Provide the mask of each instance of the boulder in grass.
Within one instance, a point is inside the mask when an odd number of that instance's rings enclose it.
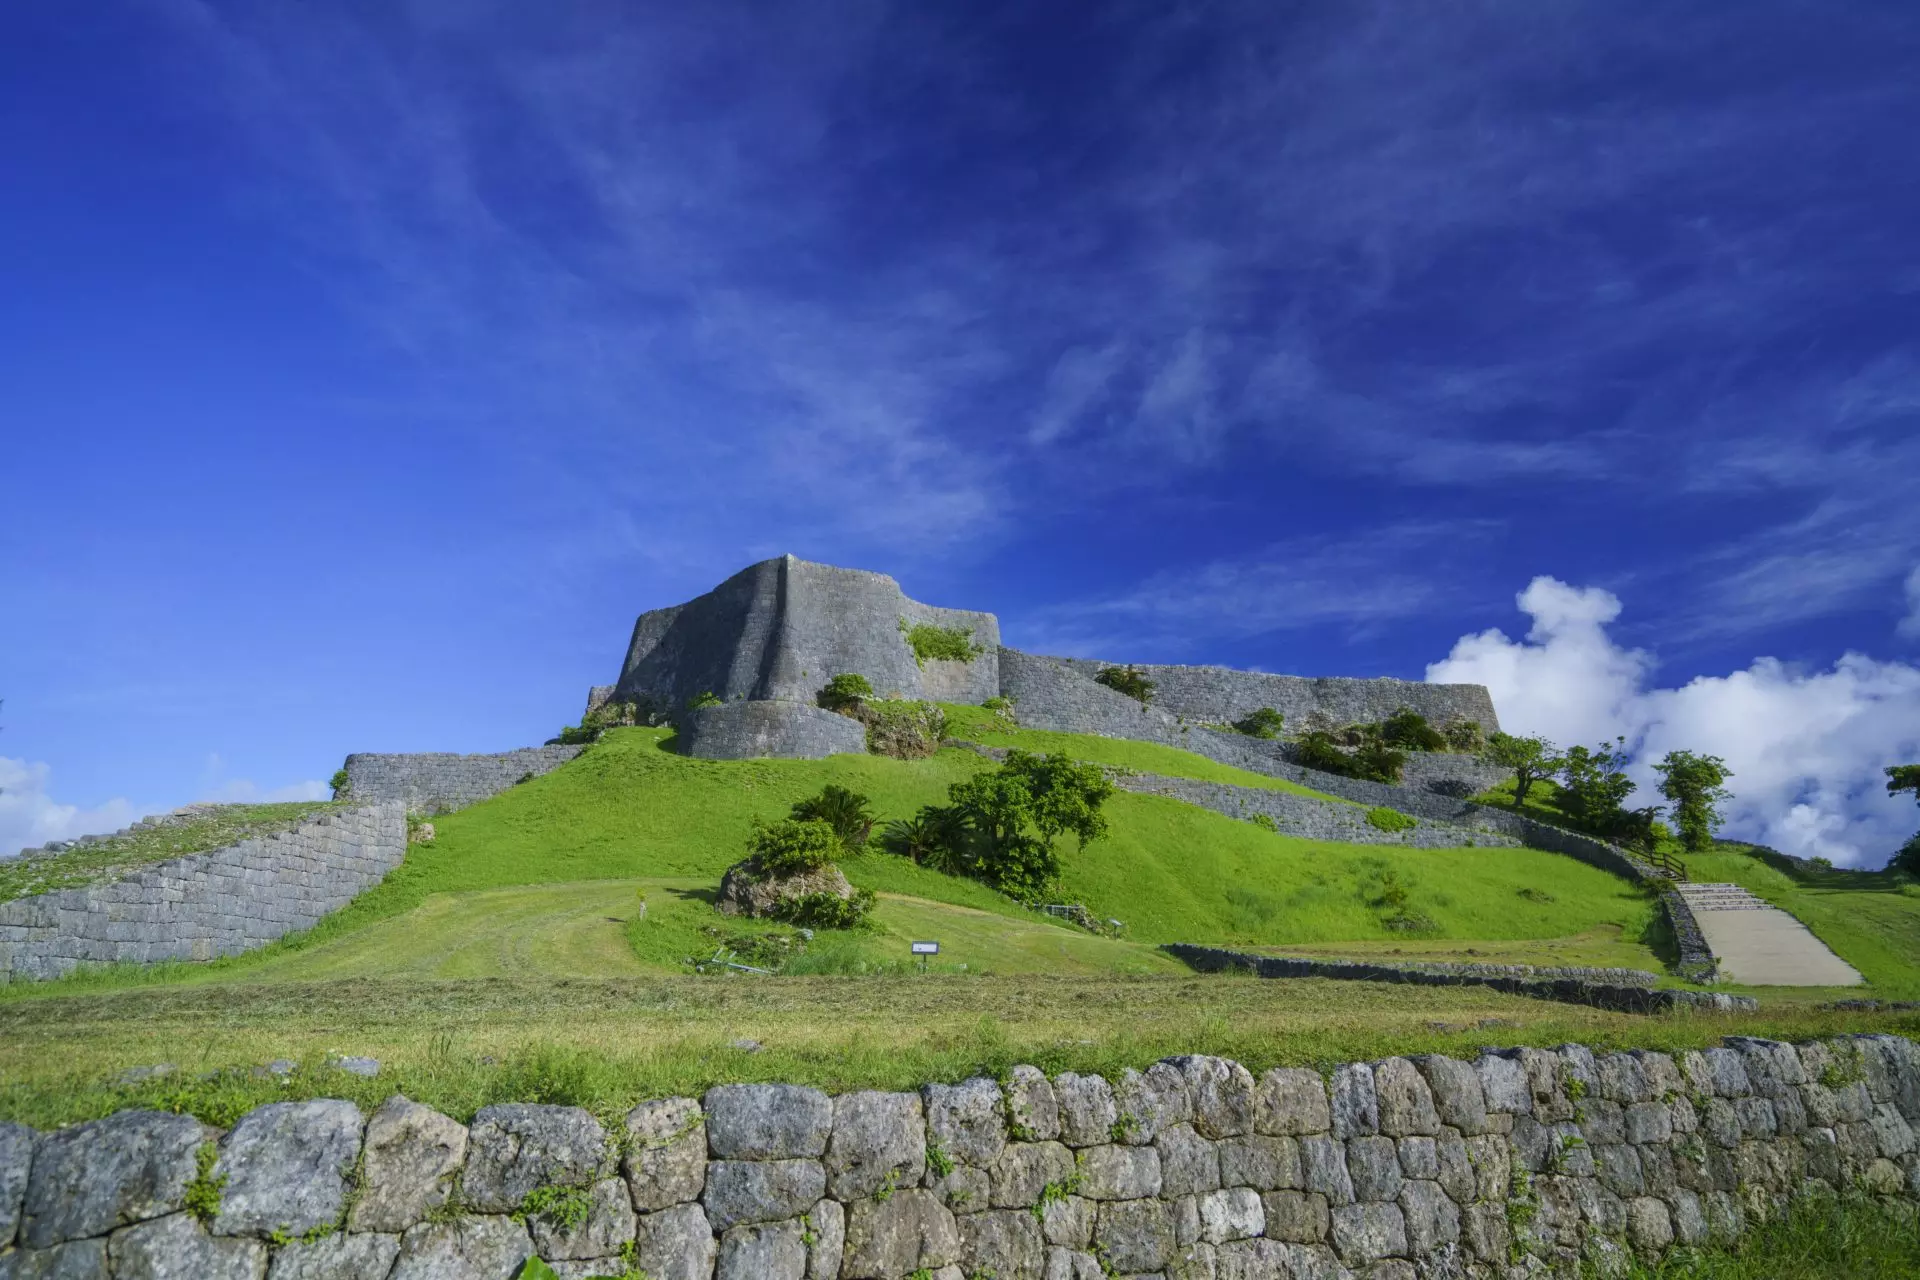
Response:
[[[854,890],[838,867],[830,863],[814,869],[780,877],[767,877],[757,858],[749,858],[729,868],[722,879],[717,906],[722,913],[760,918],[778,918],[785,903],[824,892],[847,901],[854,897]]]

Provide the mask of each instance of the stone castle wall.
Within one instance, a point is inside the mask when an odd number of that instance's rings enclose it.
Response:
[[[856,720],[805,703],[772,700],[729,703],[704,708],[683,714],[679,731],[680,749],[689,756],[714,759],[742,759],[765,757],[813,759],[839,753],[867,753],[865,726]]]
[[[1420,848],[1459,848],[1468,842],[1487,847],[1518,847],[1524,841],[1504,834],[1468,829],[1418,818],[1409,830],[1384,830],[1369,822],[1366,807],[1276,790],[1154,775],[1139,775],[1115,779],[1115,785],[1130,792],[1165,796],[1246,821],[1260,814],[1272,819],[1280,832],[1301,838],[1353,844],[1393,845]]]
[[[1500,727],[1488,689],[1479,685],[1425,683],[1386,678],[1305,677],[1262,673],[1215,666],[1135,664],[1154,684],[1153,705],[1191,721],[1230,724],[1265,706],[1283,713],[1289,725],[1298,726],[1316,716],[1336,725],[1379,722],[1405,706],[1414,709],[1436,725],[1456,721],[1477,721],[1489,734]],[[1122,664],[1089,659],[1057,658],[1052,660],[1090,678],[1103,668]]]
[[[408,812],[431,814],[452,810],[493,796],[532,776],[540,776],[575,758],[585,748],[580,745],[552,745],[492,754],[419,753],[401,754],[354,753],[344,761],[350,788],[348,795],[357,800],[403,802]]]
[[[129,962],[202,961],[240,953],[311,926],[381,880],[404,858],[407,840],[404,805],[390,801],[326,813],[291,830],[207,852],[156,863],[108,881],[0,903],[0,982],[54,978],[84,966]]]
[[[1920,1197],[1920,1049],[1902,1037],[1864,1036],[1797,1046],[1738,1038],[1702,1052],[1597,1054],[1585,1048],[1486,1050],[1472,1062],[1433,1056],[1254,1074],[1231,1060],[1190,1055],[1108,1079],[1014,1066],[1003,1079],[839,1095],[779,1084],[733,1085],[639,1105],[609,1130],[582,1108],[518,1104],[486,1106],[466,1125],[396,1095],[367,1117],[348,1101],[279,1102],[254,1109],[223,1134],[186,1115],[134,1111],[47,1134],[0,1126],[0,1277],[135,1280],[187,1275],[212,1280],[509,1280],[536,1253],[565,1278],[627,1275],[623,1251],[653,1280],[1101,1280],[1318,1280],[1536,1276],[1631,1250],[1651,1259],[1675,1245],[1733,1239],[1797,1197],[1856,1189],[1910,1203]],[[186,1208],[203,1147],[218,1196]]]

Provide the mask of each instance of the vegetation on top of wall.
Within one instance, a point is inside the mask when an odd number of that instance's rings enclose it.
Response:
[[[1406,759],[1405,752],[1388,744],[1377,736],[1364,739],[1357,748],[1350,751],[1342,747],[1330,732],[1312,729],[1295,742],[1294,751],[1297,762],[1305,767],[1338,775],[1391,784],[1399,784]]]
[[[334,800],[340,800],[345,798],[351,793],[351,779],[347,769],[342,765],[330,778],[328,784]]]
[[[144,819],[122,832],[106,836],[89,836],[48,846],[50,852],[29,857],[0,860],[0,901],[89,884],[172,858],[219,849],[249,838],[259,838],[286,831],[325,811],[347,807],[342,801],[306,801],[268,804],[203,804]]]
[[[1114,666],[1103,667],[1094,677],[1094,681],[1146,705],[1150,704],[1155,685],[1142,670],[1130,664],[1124,667]]]
[[[578,724],[566,726],[554,737],[547,740],[547,745],[581,745],[595,743],[610,728],[634,726],[640,722],[640,709],[635,702],[614,702],[610,701],[586,713]]]
[[[817,704],[824,709],[838,713],[851,715],[865,700],[874,697],[875,690],[867,677],[858,673],[841,673],[832,676],[816,695]]]
[[[929,623],[911,623],[904,616],[898,620],[900,629],[915,656],[916,664],[923,667],[928,660],[946,660],[969,662],[984,653],[984,648],[977,643],[970,628],[962,626],[944,627]]]
[[[690,712],[710,707],[722,705],[723,700],[711,690],[705,690],[687,699],[685,709]]]
[[[1233,723],[1232,728],[1245,735],[1263,739],[1272,739],[1278,736],[1284,726],[1284,715],[1273,707],[1262,707]]]
[[[908,700],[875,700],[861,704],[854,714],[866,727],[867,747],[870,752],[900,759],[914,759],[929,756],[939,749],[947,731],[947,714],[937,703]]]

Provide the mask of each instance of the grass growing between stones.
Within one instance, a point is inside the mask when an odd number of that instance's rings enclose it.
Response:
[[[0,1011],[0,1116],[44,1127],[138,1105],[184,1110],[223,1125],[263,1101],[315,1096],[351,1098],[368,1110],[396,1091],[465,1119],[482,1104],[510,1100],[575,1104],[611,1116],[648,1097],[699,1093],[711,1083],[785,1079],[834,1089],[900,1088],[1003,1071],[1018,1062],[1110,1074],[1180,1052],[1221,1053],[1253,1066],[1316,1065],[1427,1051],[1471,1057],[1481,1045],[1584,1043],[1608,1047],[1696,1048],[1736,1032],[1796,1039],[1847,1031],[1920,1032],[1920,1014],[1827,1014],[1804,1008],[1750,1015],[1637,1017],[1500,995],[1484,990],[1215,976],[983,976],[937,973],[836,979],[648,976],[604,980],[506,979],[446,981],[346,977],[307,982],[201,984],[7,1002]],[[370,1055],[384,1063],[379,1078],[365,1079],[325,1067],[329,1052]],[[173,1076],[117,1087],[111,1082],[128,1067],[161,1063],[179,1068]],[[303,1064],[285,1084],[253,1069],[280,1057]]]
[[[1920,1274],[1920,1228],[1913,1206],[1867,1198],[1812,1198],[1797,1201],[1785,1218],[1753,1228],[1738,1243],[1704,1250],[1682,1247],[1674,1249],[1657,1265],[1635,1264],[1618,1275],[1619,1280],[1907,1280]]]

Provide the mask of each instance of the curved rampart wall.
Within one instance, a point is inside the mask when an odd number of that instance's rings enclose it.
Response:
[[[147,866],[108,881],[0,903],[0,982],[59,977],[82,966],[171,960],[202,961],[241,953],[311,926],[381,880],[402,861],[408,843],[404,805],[392,801],[326,813],[291,830]]]
[[[431,814],[449,811],[491,797],[532,776],[541,776],[574,759],[585,748],[581,745],[551,745],[490,754],[424,753],[387,754],[355,752],[344,761],[352,799],[369,801],[402,800],[409,812]]]
[[[1015,1066],[1002,1079],[835,1096],[795,1085],[736,1085],[640,1104],[608,1129],[584,1108],[525,1104],[486,1106],[467,1125],[396,1095],[367,1117],[349,1101],[274,1102],[240,1117],[225,1134],[185,1115],[135,1110],[48,1134],[0,1126],[0,1275],[148,1280],[153,1276],[509,1280],[536,1253],[566,1279],[631,1274],[623,1255],[655,1280],[899,1280],[903,1277],[1323,1277],[1333,1280],[1574,1274],[1587,1259],[1618,1270],[1628,1250],[1652,1260],[1673,1247],[1735,1238],[1801,1196],[1854,1191],[1910,1202],[1920,1198],[1920,1049],[1902,1037],[1872,1036],[1796,1045],[1738,1038],[1702,1052],[1597,1054],[1585,1048],[1487,1050],[1471,1061],[1434,1056],[1257,1074],[1225,1058],[1179,1056],[1108,1079]],[[214,1161],[195,1184],[202,1150]]]
[[[865,753],[867,749],[865,725],[848,717],[797,702],[775,701],[728,702],[683,714],[679,730],[679,747],[688,756],[715,759],[742,759],[766,757],[814,759],[840,753]]]

